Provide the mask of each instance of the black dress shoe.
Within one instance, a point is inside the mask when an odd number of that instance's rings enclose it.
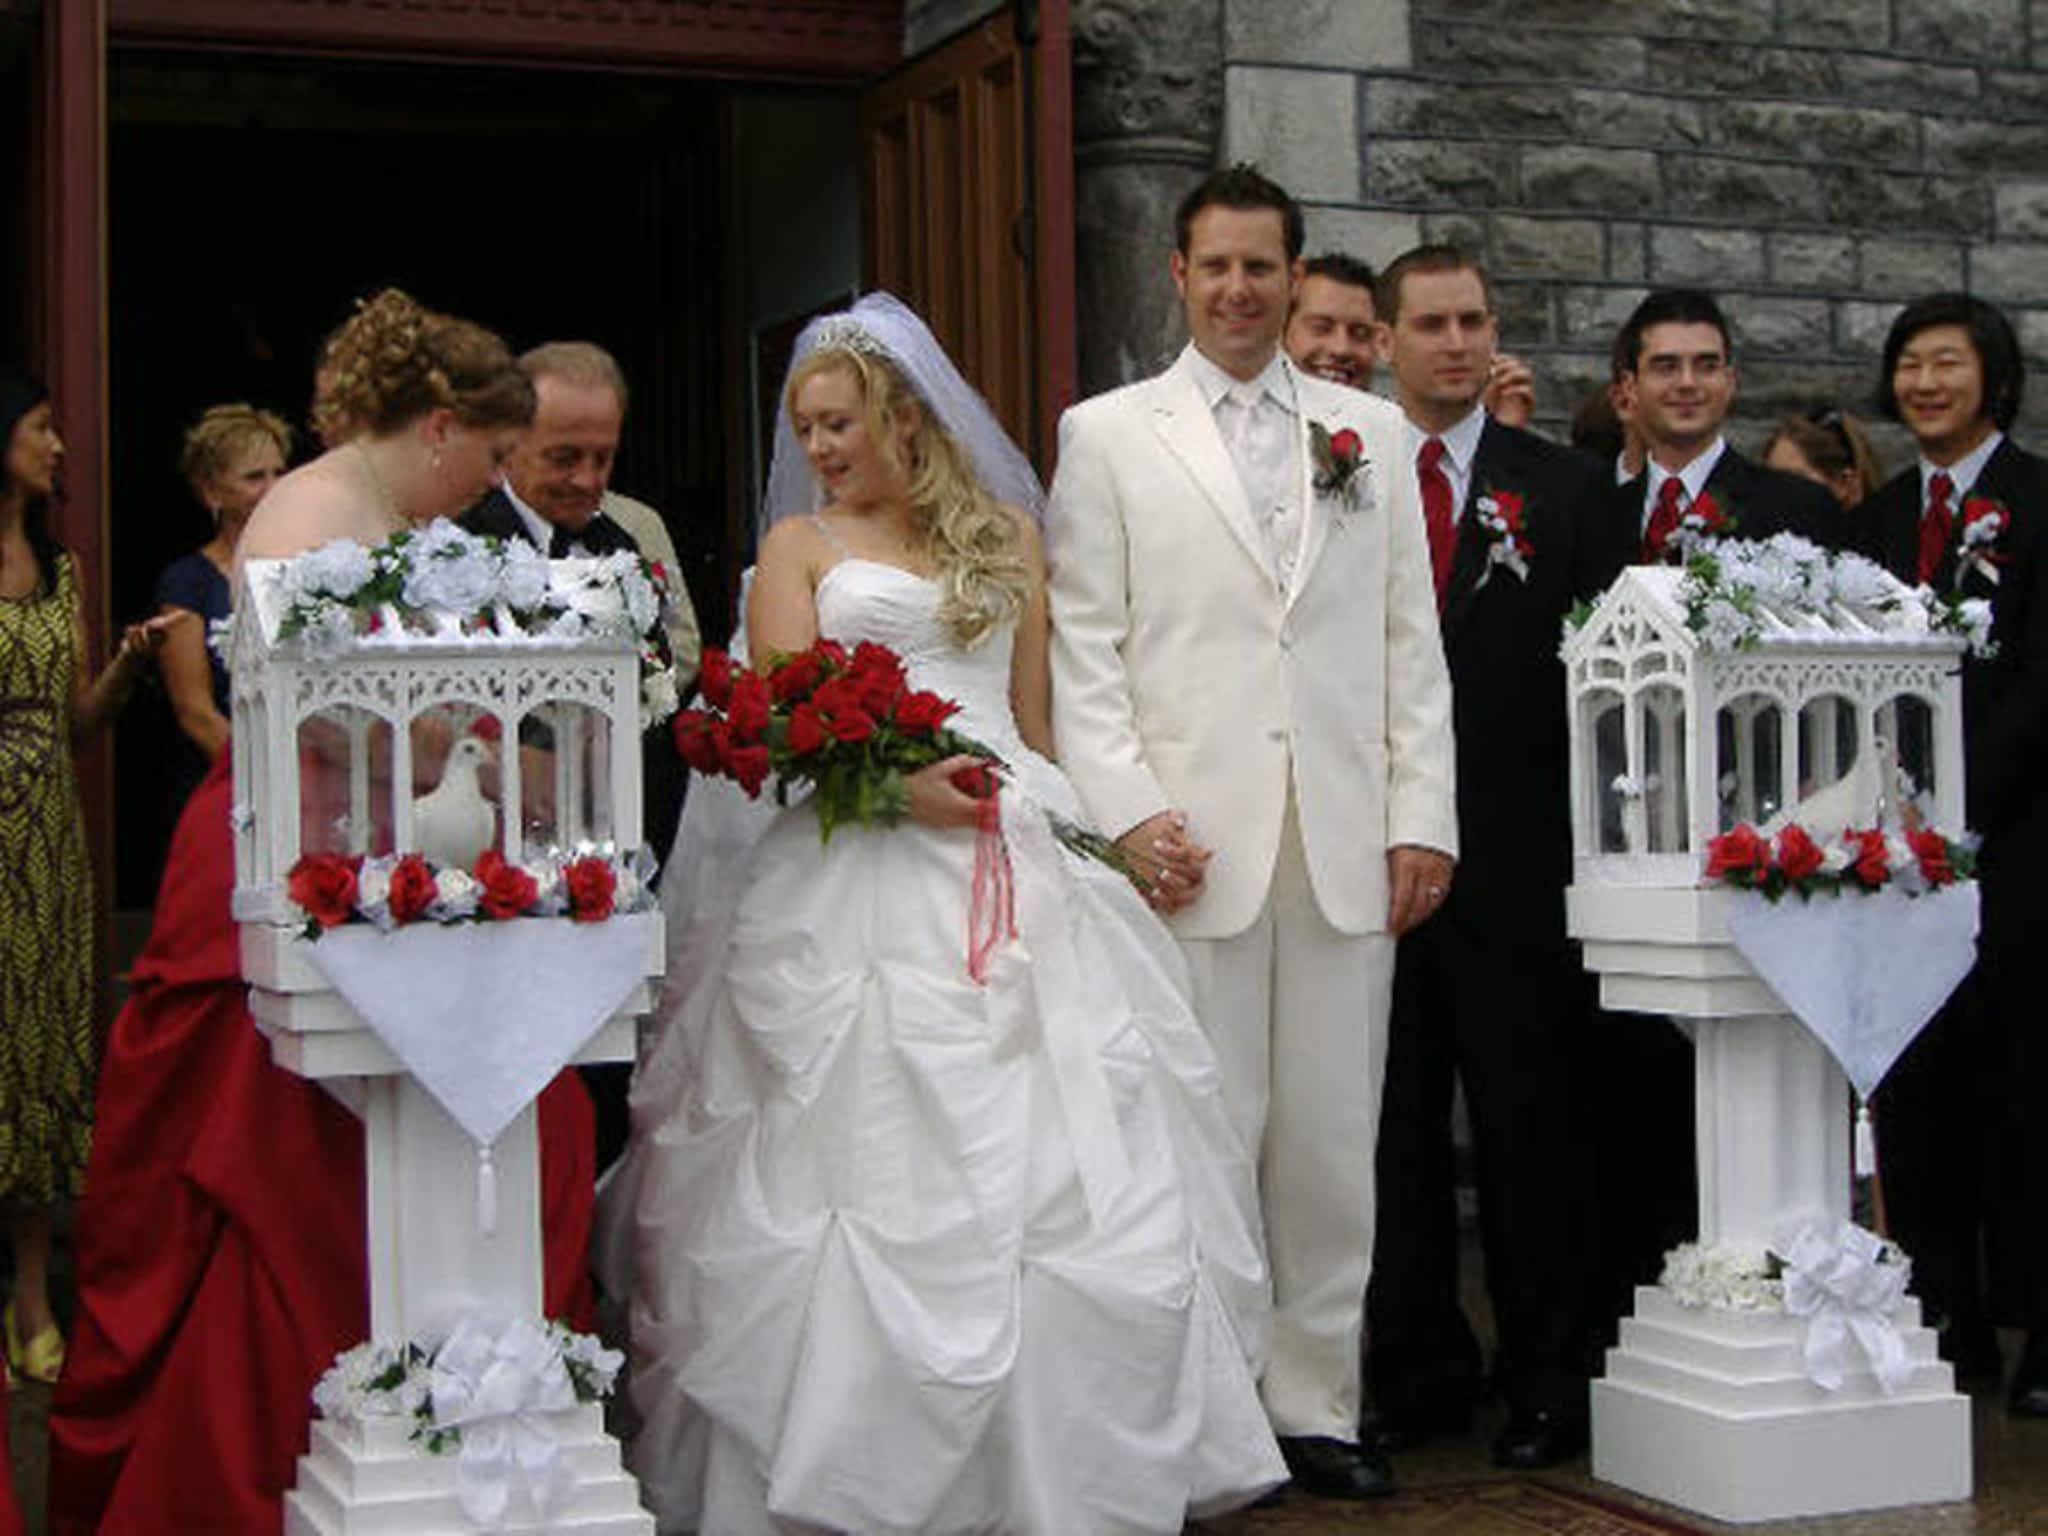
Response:
[[[1314,1496],[1333,1499],[1362,1500],[1384,1497],[1394,1492],[1393,1473],[1384,1453],[1328,1437],[1282,1437],[1277,1441],[1296,1487]]]
[[[2028,1345],[2013,1379],[2008,1396],[2008,1411],[2014,1416],[2032,1418],[2048,1418],[2048,1340],[2036,1333],[2029,1337]]]
[[[1573,1460],[1585,1451],[1589,1443],[1588,1422],[1584,1415],[1551,1410],[1512,1414],[1491,1445],[1491,1461],[1496,1467],[1521,1471],[1536,1471]]]

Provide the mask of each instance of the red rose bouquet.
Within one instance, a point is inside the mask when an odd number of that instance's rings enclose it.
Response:
[[[700,671],[703,708],[684,709],[671,725],[677,750],[692,769],[734,779],[750,797],[758,797],[772,773],[778,802],[786,804],[789,787],[809,784],[823,839],[847,821],[867,825],[899,821],[907,808],[905,776],[947,757],[969,754],[996,763],[991,750],[945,726],[958,704],[909,686],[901,658],[887,647],[864,641],[850,652],[836,641],[820,640],[805,652],[777,659],[764,675],[737,664],[722,651],[707,651]]]

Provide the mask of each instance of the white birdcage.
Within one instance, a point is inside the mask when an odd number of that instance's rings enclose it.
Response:
[[[487,845],[511,861],[559,859],[591,851],[631,853],[642,842],[640,658],[635,639],[624,626],[590,626],[580,633],[528,633],[502,612],[423,619],[388,606],[374,612],[365,631],[339,642],[286,631],[291,596],[280,561],[251,562],[233,639],[232,735],[236,792],[236,916],[243,921],[286,922],[285,880],[302,853],[379,855],[425,852],[437,863],[468,867]],[[554,563],[557,587],[574,587],[581,561]],[[475,835],[480,807],[490,826],[481,841]]]
[[[1912,805],[1924,821],[1959,835],[1964,824],[1960,676],[1963,636],[1933,626],[1921,597],[1864,562],[1857,562],[1851,601],[1805,584],[1796,603],[1750,588],[1740,609],[1679,567],[1630,567],[1565,642],[1576,877],[1581,884],[1693,885],[1710,839],[1743,823],[1768,831],[1796,820],[1818,839],[1855,827],[1895,823]],[[1803,569],[1827,572],[1829,563],[1813,550]]]

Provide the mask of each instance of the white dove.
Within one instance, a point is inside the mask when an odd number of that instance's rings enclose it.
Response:
[[[488,745],[474,736],[464,736],[455,743],[447,756],[439,782],[433,790],[413,800],[413,840],[419,852],[434,863],[468,869],[496,837],[496,809],[481,791],[477,771],[491,757]]]
[[[1824,845],[1839,838],[1845,829],[1873,827],[1898,811],[1900,777],[1895,751],[1889,739],[1879,736],[1873,739],[1873,750],[1859,755],[1848,774],[1780,811],[1759,829],[1766,837],[1774,837],[1786,825],[1796,820],[1816,842]]]

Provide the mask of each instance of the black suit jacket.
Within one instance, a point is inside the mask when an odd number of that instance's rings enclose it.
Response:
[[[2007,440],[1993,453],[1965,499],[1988,498],[2002,503],[2011,514],[2010,527],[1994,548],[1999,579],[1994,584],[1975,567],[1959,568],[1960,526],[1931,582],[1935,590],[1991,600],[1996,656],[1965,659],[1963,675],[1967,811],[1970,827],[1983,835],[1982,868],[1988,893],[2035,868],[2048,853],[2048,462]],[[1854,514],[1863,551],[1910,585],[1917,577],[1921,485],[1917,464],[1876,492]],[[2010,903],[1986,901],[1986,930],[2014,915]],[[2029,896],[2028,911],[2044,904]]]
[[[1562,891],[1571,872],[1566,691],[1559,651],[1565,618],[1578,602],[1599,596],[1636,553],[1637,529],[1612,503],[1610,469],[1585,455],[1488,418],[1481,435],[1460,526],[1442,616],[1443,639],[1452,680],[1461,853],[1451,898],[1453,919],[1502,926],[1499,931],[1559,942],[1563,939]],[[1481,498],[1501,493],[1519,494],[1532,551],[1526,580],[1488,558],[1489,537],[1476,512]]]
[[[502,489],[494,488],[458,519],[460,526],[474,534],[534,543],[530,530]],[[595,555],[619,550],[637,550],[637,545],[629,533],[600,512],[594,516],[578,539]]]
[[[1832,495],[1816,483],[1757,464],[1730,446],[1724,450],[1704,485],[1723,513],[1736,519],[1731,537],[1758,540],[1789,531],[1827,549],[1845,548],[1850,541],[1851,523]],[[1648,474],[1648,468],[1613,491],[1613,500],[1633,518],[1640,547]]]

